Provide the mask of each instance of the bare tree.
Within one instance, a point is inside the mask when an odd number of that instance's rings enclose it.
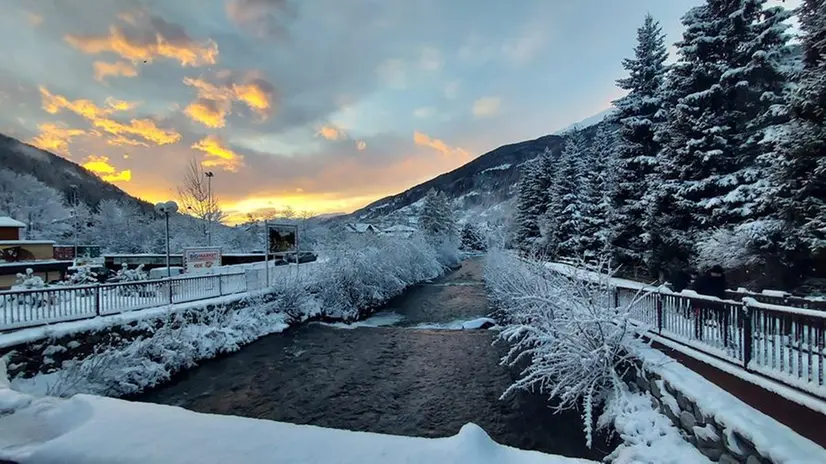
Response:
[[[192,157],[184,175],[183,182],[178,188],[178,196],[183,212],[202,220],[202,227],[205,237],[209,232],[210,223],[222,223],[226,216],[220,209],[217,198],[212,191],[209,184],[211,173],[206,172],[196,158]]]

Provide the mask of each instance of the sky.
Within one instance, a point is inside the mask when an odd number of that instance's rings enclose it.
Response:
[[[624,75],[620,60],[632,55],[637,29],[647,12],[660,21],[670,46],[681,37],[680,17],[700,0],[516,0],[129,0],[0,0],[0,132],[70,159],[134,195],[152,202],[174,199],[187,165],[194,159],[214,173],[213,190],[232,223],[251,213],[287,208],[315,213],[348,212],[458,167],[498,146],[542,136],[606,109],[622,93],[613,82]]]

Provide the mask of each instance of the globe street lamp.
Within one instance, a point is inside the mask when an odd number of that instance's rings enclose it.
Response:
[[[170,214],[175,214],[178,210],[178,206],[176,202],[172,201],[165,202],[161,202],[156,204],[154,208],[157,213],[164,215],[165,219],[166,254],[166,265],[168,278],[171,278],[170,257],[170,242],[169,219]]]
[[[212,217],[214,213],[214,204],[212,198],[212,190],[211,183],[214,173],[210,171],[208,171],[203,174],[207,177],[208,189],[208,219],[207,230],[208,246],[212,246]]]

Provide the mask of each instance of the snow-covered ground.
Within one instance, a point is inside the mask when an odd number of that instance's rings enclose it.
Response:
[[[340,430],[246,418],[196,413],[177,407],[133,402],[87,395],[78,395],[69,399],[45,397],[37,398],[0,387],[0,411],[6,413],[0,420],[0,458],[21,464],[48,463],[118,464],[140,463],[204,463],[355,464],[390,463],[557,464],[594,462],[521,450],[497,444],[478,426],[467,423],[456,436],[433,439],[395,436]]]

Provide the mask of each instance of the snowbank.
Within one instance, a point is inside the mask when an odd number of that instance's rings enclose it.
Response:
[[[413,327],[415,329],[444,330],[477,330],[485,328],[492,328],[497,325],[494,319],[483,317],[467,321],[459,320],[447,323],[436,323],[420,324]]]
[[[646,369],[656,374],[679,390],[686,398],[698,406],[705,415],[714,418],[715,422],[726,427],[725,433],[729,434],[734,431],[753,443],[756,450],[776,463],[826,463],[826,450],[809,440],[799,435],[781,423],[749,406],[736,397],[659,351],[649,347],[640,346],[635,349],[635,355],[642,360]]]
[[[0,410],[16,412],[0,418],[0,458],[23,464],[48,463],[120,464],[139,463],[230,463],[234,464],[276,462],[280,464],[310,464],[329,463],[348,464],[395,463],[553,464],[594,462],[520,450],[497,444],[478,426],[467,423],[456,436],[434,439],[395,436],[332,429],[229,416],[196,413],[177,407],[132,402],[79,394],[71,399],[35,398],[6,389],[0,389]]]

